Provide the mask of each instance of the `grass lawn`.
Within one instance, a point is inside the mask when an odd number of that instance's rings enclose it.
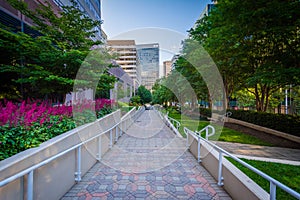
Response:
[[[261,161],[242,159],[244,161],[256,168],[260,170],[270,176],[282,183],[291,188],[299,193],[300,191],[300,166],[296,166],[292,165],[275,163]],[[243,166],[237,162],[230,158],[226,158],[231,162],[265,190],[269,193],[269,186],[270,188],[269,182],[260,176]],[[277,194],[277,198],[275,199],[282,200],[280,199],[289,200],[296,199],[278,187],[276,188]]]
[[[216,124],[211,124],[211,125],[215,127],[216,133],[216,134],[208,139],[212,140],[216,140],[219,141],[230,142],[248,144],[267,146],[272,146],[272,144],[262,141],[261,140],[254,137],[234,130],[224,127],[220,126]],[[183,137],[187,137],[186,136],[183,130],[183,127],[186,127],[193,131],[198,130],[200,130],[211,123],[207,121],[204,121],[194,120],[184,115],[179,114],[175,113],[170,113],[169,116],[179,121],[181,124],[179,131],[183,136]]]

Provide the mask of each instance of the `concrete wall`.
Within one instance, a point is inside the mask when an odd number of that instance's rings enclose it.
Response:
[[[224,188],[233,199],[261,200],[269,199],[269,194],[265,191],[252,180],[227,160],[223,157],[223,165],[222,170],[224,181]],[[217,181],[218,178],[218,161],[219,153],[209,145],[204,142],[201,142],[201,163]],[[189,137],[190,149],[191,153],[197,158],[198,152],[198,144],[196,140],[191,136]]]
[[[65,150],[104,132],[100,137],[101,148],[99,145],[99,138],[96,138],[88,142],[82,146],[81,154],[82,158],[81,163],[81,169],[82,177],[97,161],[99,151],[102,157],[109,149],[109,142],[110,136],[108,130],[121,120],[121,114],[119,110],[115,112],[96,121],[96,122],[84,125],[58,136],[42,144],[38,147],[27,150],[0,162],[0,181],[43,161]],[[77,156],[76,150],[72,150],[64,155],[42,166],[34,171],[34,199],[52,200],[61,198],[75,183],[75,176]],[[10,200],[27,199],[27,175],[22,177],[15,180],[0,188],[0,200]],[[115,141],[116,131],[117,130],[113,129],[113,141]]]

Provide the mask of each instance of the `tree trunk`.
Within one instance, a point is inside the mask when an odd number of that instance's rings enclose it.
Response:
[[[270,89],[268,86],[266,89],[265,101],[264,112],[266,112],[268,108],[269,104]]]
[[[259,92],[256,84],[255,86],[255,90],[256,104],[256,109],[257,111],[261,111],[261,107],[260,98]]]

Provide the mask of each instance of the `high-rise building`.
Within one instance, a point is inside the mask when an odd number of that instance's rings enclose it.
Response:
[[[32,36],[41,35],[37,31],[31,28],[33,24],[32,20],[24,15],[19,11],[15,9],[11,6],[9,4],[6,0],[0,0],[0,23],[11,28],[12,31],[17,32],[23,32],[27,34],[34,35]],[[101,21],[101,4],[100,0],[75,0],[80,10],[88,15],[91,19]],[[57,13],[61,11],[62,6],[68,6],[72,5],[71,0],[21,0],[28,4],[29,10],[35,10],[40,4],[44,4],[49,3],[52,9]],[[91,38],[95,41],[98,40],[105,42],[105,36],[106,36],[104,32],[101,28],[101,26],[94,28],[96,32],[95,38]]]
[[[174,70],[176,67],[175,63],[176,65],[176,62],[180,56],[180,54],[177,54],[173,56],[171,60],[171,70]]]
[[[0,0],[0,24],[3,26],[9,27],[9,31],[10,30],[14,32],[23,32],[30,35],[35,36],[41,35],[40,34],[40,33],[32,28],[30,27],[33,25],[33,21],[31,19],[24,15],[18,10],[17,10],[11,6],[10,5],[6,0]],[[23,0],[27,5],[28,3],[28,9],[31,10],[35,10],[41,4],[45,4],[45,2],[49,3],[49,4],[54,11],[55,12],[59,12],[60,8],[51,0],[48,1],[44,0],[38,0],[40,1],[34,0]]]
[[[101,21],[101,0],[74,0],[75,2],[78,6],[81,11],[85,13],[92,19],[97,21]],[[102,29],[100,24],[100,26],[94,28],[95,32],[96,30],[96,34],[95,38],[92,38],[94,41],[99,40],[105,43],[106,39],[106,35]],[[69,0],[53,0],[57,5],[61,7],[64,6],[68,6],[72,5],[71,1]]]
[[[139,62],[137,55],[137,51],[136,47],[135,42],[134,40],[108,40],[107,42],[107,46],[111,49],[112,53],[116,53],[118,57],[116,60],[117,64],[121,66],[126,73],[134,80],[134,85],[136,89],[141,83],[141,72]]]
[[[167,77],[170,72],[171,72],[172,62],[173,61],[164,61],[163,64],[163,77]]]
[[[155,43],[151,44],[144,44],[136,45],[138,58],[140,62],[141,68],[141,84],[145,86],[147,89],[151,90],[153,85],[159,77],[159,45],[158,43]]]
[[[204,17],[209,15],[211,11],[215,6],[215,5],[217,2],[212,3],[214,4],[207,4],[206,6],[200,15],[198,19],[199,20],[203,19]],[[193,28],[195,29],[197,25],[197,23],[195,23]]]

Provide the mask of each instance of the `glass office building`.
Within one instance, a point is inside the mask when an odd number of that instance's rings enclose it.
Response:
[[[136,45],[138,60],[139,58],[139,63],[141,67],[141,84],[145,86],[147,89],[151,90],[155,82],[159,77],[159,45],[158,43],[154,43],[152,44],[144,44]]]

